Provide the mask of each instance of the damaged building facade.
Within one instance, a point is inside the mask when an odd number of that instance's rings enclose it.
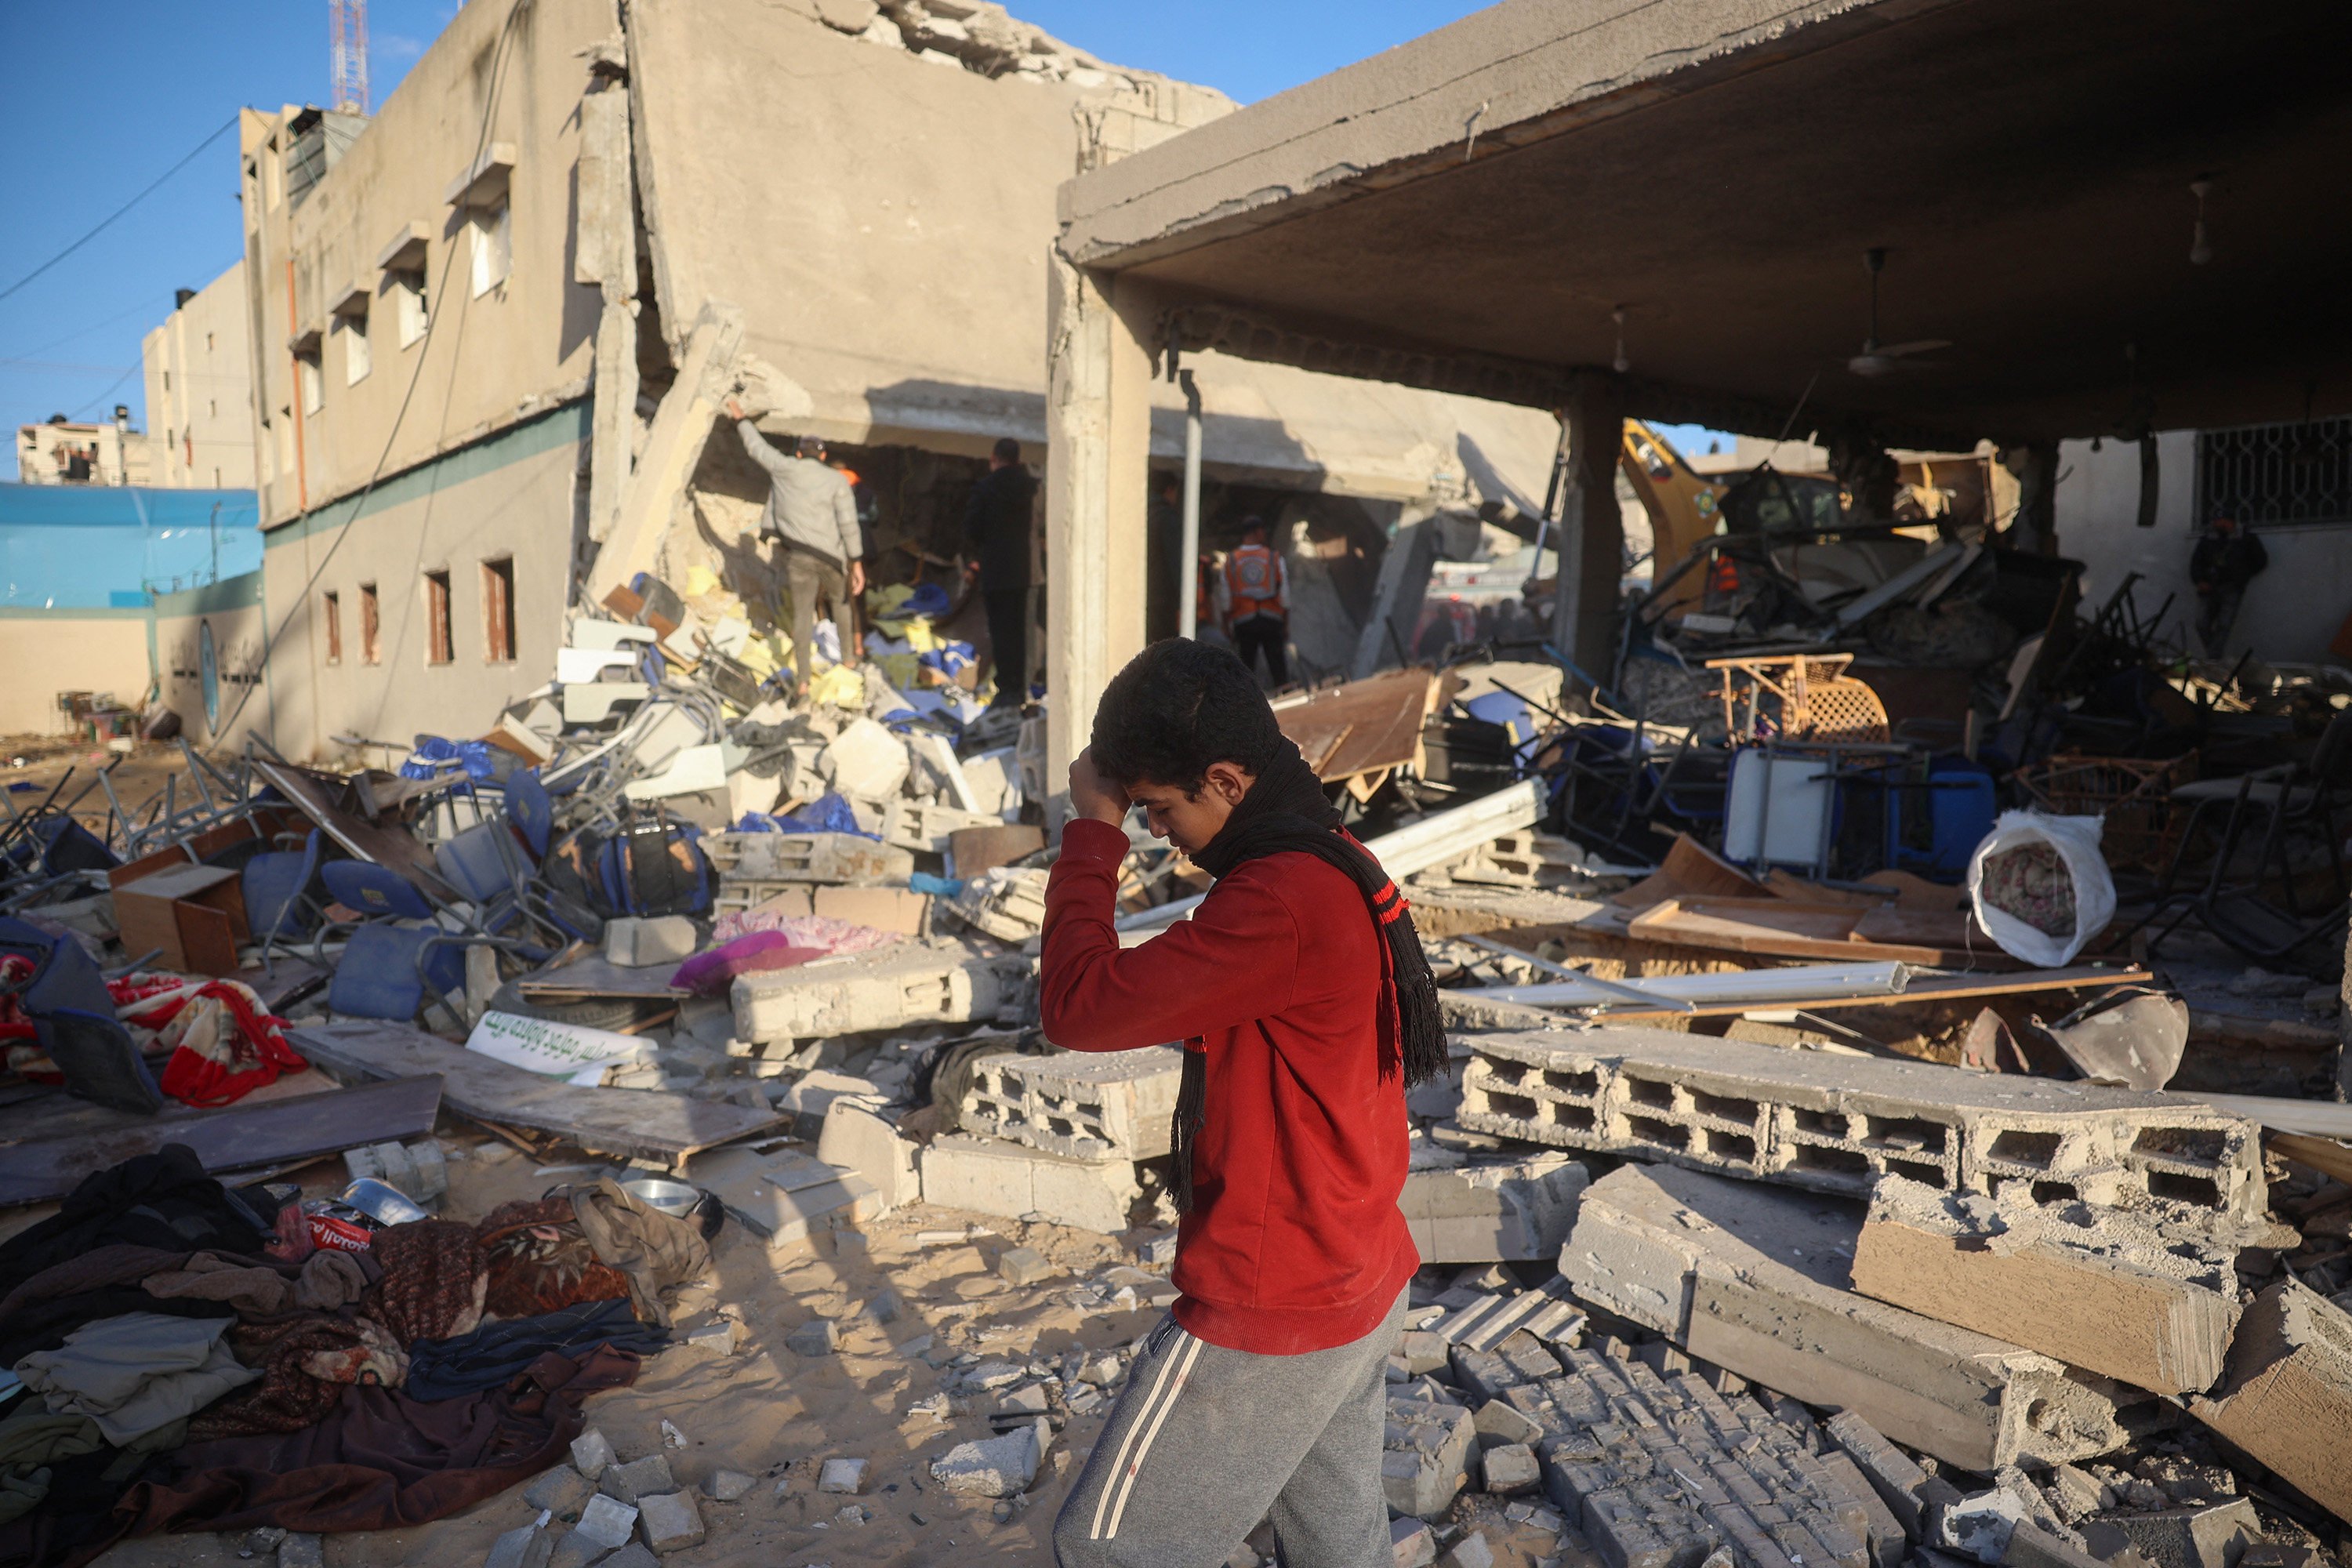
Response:
[[[546,679],[570,608],[648,571],[681,586],[700,568],[755,604],[775,592],[753,531],[766,481],[718,413],[738,393],[771,435],[819,435],[861,482],[878,580],[952,579],[964,495],[998,437],[1015,437],[1041,461],[1048,421],[1042,328],[1059,182],[1229,112],[1221,93],[1097,61],[988,5],[728,0],[718,7],[551,1],[463,11],[370,121],[309,110],[246,113],[242,144],[265,565],[239,646],[268,648],[268,678],[210,740],[257,728],[289,755],[331,753],[338,739],[477,733]],[[1233,536],[1244,513],[1267,514],[1292,552],[1301,659],[1310,668],[1344,669],[1371,613],[1389,533],[1432,513],[1541,492],[1557,433],[1543,412],[1238,361],[1199,362],[1209,536]],[[1172,472],[1184,450],[1183,392],[1157,379],[1149,465]],[[1061,584],[1089,555],[1045,547],[1043,581]],[[1142,523],[1112,547],[1143,559]],[[1049,585],[1039,613],[1064,613]]]

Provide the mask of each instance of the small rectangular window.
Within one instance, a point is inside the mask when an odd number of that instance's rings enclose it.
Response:
[[[167,392],[171,389],[171,373],[168,368],[162,372],[163,389]]]
[[[321,406],[322,397],[320,354],[313,350],[295,356],[302,411],[305,416],[319,414]]]
[[[366,377],[373,366],[366,328],[368,320],[363,316],[343,316],[337,319],[337,331],[343,341],[347,385],[355,384]]]
[[[215,346],[215,334],[208,331],[205,335],[205,347],[208,354],[214,352]]]
[[[360,585],[361,628],[363,663],[373,666],[381,663],[380,637],[380,609],[377,585],[373,583],[364,583]]]
[[[472,295],[477,298],[505,283],[511,269],[511,241],[510,204],[501,200],[495,207],[476,210],[469,222],[473,232],[472,260]]]
[[[396,277],[391,291],[395,304],[399,346],[404,349],[413,345],[424,337],[428,324],[428,314],[425,275],[421,272]]]
[[[514,564],[511,558],[482,562],[482,587],[486,658],[492,663],[512,663],[517,658],[514,610],[515,591]]]
[[[453,662],[454,655],[451,614],[451,578],[446,569],[425,573],[425,608],[427,616],[426,662],[431,665],[446,665]]]
[[[329,665],[341,665],[342,654],[339,593],[331,591],[322,595],[322,617],[325,630],[326,661]]]

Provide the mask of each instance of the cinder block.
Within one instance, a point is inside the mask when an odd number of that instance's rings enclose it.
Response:
[[[688,1159],[687,1179],[716,1194],[730,1217],[764,1240],[771,1251],[806,1241],[813,1236],[877,1217],[887,1208],[871,1184],[856,1173],[833,1166],[798,1151],[757,1144],[739,1144],[703,1152]]]
[[[1478,1403],[1497,1399],[1512,1387],[1557,1376],[1561,1367],[1559,1359],[1530,1335],[1515,1331],[1492,1351],[1481,1351],[1456,1344],[1451,1354],[1453,1380]]]
[[[1040,934],[1045,916],[1045,894],[1048,872],[1040,868],[997,867],[968,880],[961,892],[947,905],[951,913],[966,924],[1002,942],[1018,944]]]
[[[1857,1469],[1907,1537],[1915,1542],[1924,1539],[1927,1512],[1936,1502],[1956,1500],[1958,1490],[1942,1482],[1945,1495],[1938,1497],[1935,1483],[1917,1463],[1851,1409],[1832,1416],[1823,1426],[1830,1438]]]
[[[2075,1204],[2044,1206],[2010,1186],[1998,1199],[1937,1192],[1901,1177],[1881,1179],[1853,1258],[1853,1288],[1876,1299],[2013,1342],[2080,1367],[2162,1394],[2201,1392],[2219,1380],[2239,1314],[2234,1261],[2239,1248],[2212,1237],[2213,1215],[2200,1211],[2189,1225],[2170,1222],[2162,1207],[2137,1214]]]
[[[1129,1208],[1141,1194],[1132,1163],[1123,1160],[1081,1161],[1005,1142],[954,1135],[940,1138],[924,1150],[921,1163],[925,1203],[1014,1219],[1034,1215],[1054,1223],[1108,1233],[1125,1229]]]
[[[2262,1292],[2244,1314],[2231,1349],[2225,1377],[2210,1397],[2193,1399],[2190,1406],[2196,1416],[2348,1523],[2352,1519],[2352,1316],[2306,1287],[2290,1279]]]
[[[1584,1167],[1559,1155],[1523,1161],[1409,1173],[1399,1201],[1418,1251],[1426,1264],[1547,1258],[1555,1256],[1572,1226],[1578,1199],[1590,1178]]]
[[[1439,1320],[1432,1330],[1448,1342],[1475,1350],[1491,1350],[1512,1334],[1524,1330],[1544,1343],[1572,1343],[1578,1339],[1586,1315],[1570,1301],[1568,1280],[1557,1275],[1539,1289],[1513,1295],[1473,1291],[1468,1300]]]
[[[604,1496],[625,1504],[640,1506],[645,1496],[677,1490],[677,1486],[665,1456],[655,1454],[609,1468],[600,1479],[598,1489]]]
[[[692,956],[698,947],[694,921],[683,916],[624,917],[606,921],[604,929],[604,955],[609,963],[622,967],[645,967],[678,963]]]
[[[1046,1055],[1011,1053],[983,1058],[974,1064],[960,1115],[964,1125],[974,1131],[1081,1160],[1158,1158],[1170,1152],[1170,1127],[1181,1080],[1181,1049],[1173,1046],[1100,1053],[1061,1051]]]
[[[1470,1412],[1458,1406],[1390,1396],[1382,1462],[1382,1491],[1391,1510],[1425,1520],[1437,1518],[1449,1509],[1466,1480],[1466,1467],[1475,1430]]]
[[[1496,1495],[1517,1495],[1535,1490],[1540,1479],[1539,1467],[1533,1447],[1521,1444],[1504,1444],[1486,1448],[1482,1458],[1484,1491]]]
[[[2242,1496],[2223,1504],[2168,1509],[2139,1513],[2117,1513],[2102,1521],[2119,1530],[2137,1551],[2158,1568],[2234,1568],[2247,1547],[2263,1540],[2263,1523],[2252,1502]],[[2339,1468],[2345,1456],[2338,1454]]]
[[[1563,1376],[1512,1390],[1508,1401],[1546,1429],[1539,1447],[1547,1490],[1611,1568],[1686,1568],[1726,1548],[1738,1563],[1758,1568],[1836,1563],[1842,1568],[1870,1568],[1864,1503],[1809,1451],[1801,1438],[1749,1396],[1721,1397],[1692,1373],[1662,1380],[1645,1365],[1585,1350],[1565,1352]]]
[[[853,1098],[838,1098],[827,1107],[816,1157],[824,1163],[854,1172],[872,1185],[886,1211],[920,1201],[921,1186],[917,1163],[919,1146],[900,1136],[894,1122],[885,1111]]]
[[[914,852],[946,854],[951,847],[951,834],[966,828],[998,828],[1003,825],[998,816],[964,811],[951,805],[918,802],[900,797],[889,801],[885,805],[882,832],[884,842]]]
[[[555,1536],[533,1522],[502,1533],[496,1539],[484,1561],[483,1568],[547,1568],[555,1546]]]
[[[1862,1226],[1859,1205],[1664,1166],[1626,1165],[1588,1188],[1560,1268],[1580,1297],[1664,1334],[1695,1356],[1811,1404],[1854,1411],[1886,1436],[1979,1474],[2010,1464],[2050,1465],[2105,1453],[2172,1420],[2157,1397],[1967,1329],[1942,1323],[1852,1292],[1847,1268]]]
[[[1472,1035],[1458,1120],[1463,1127],[1554,1147],[1597,1150],[1864,1198],[1881,1175],[1905,1175],[1943,1192],[1991,1194],[2015,1188],[2039,1204],[2085,1202],[2123,1206],[2166,1199],[2234,1222],[2260,1219],[2266,1200],[2255,1124],[2245,1119],[2161,1095],[2080,1082],[1978,1073],[1916,1061],[1832,1056],[1618,1025],[1572,1033]]]
[[[730,833],[706,834],[699,842],[714,870],[724,882],[787,882],[803,884],[903,885],[914,868],[911,853],[854,833]]]
[[[936,1022],[1017,1021],[1034,1000],[1034,965],[1018,954],[982,955],[957,943],[908,943],[892,949],[814,961],[791,969],[743,974],[733,980],[730,994],[739,1037],[759,1043],[890,1029]],[[761,835],[753,837],[791,838],[809,836]]]
[[[699,1545],[705,1538],[705,1526],[691,1493],[675,1491],[641,1499],[638,1526],[645,1544],[656,1554],[665,1554]]]

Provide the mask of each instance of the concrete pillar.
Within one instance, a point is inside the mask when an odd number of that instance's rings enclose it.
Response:
[[[2058,466],[2058,444],[2051,440],[2002,447],[2000,459],[2019,480],[2018,511],[2010,530],[2010,547],[2025,552],[2054,557],[2059,552],[2055,524],[2055,498]]]
[[[596,336],[587,534],[600,544],[617,524],[631,472],[638,392],[635,219],[632,190],[629,97],[625,88],[606,77],[598,77],[581,100],[582,131],[574,284],[599,287],[603,307]]]
[[[1613,486],[1622,443],[1623,390],[1619,378],[1595,373],[1580,374],[1562,411],[1568,450],[1558,539],[1559,565],[1551,633],[1553,647],[1574,661],[1585,678],[1604,683],[1612,679],[1616,649],[1620,584],[1622,575],[1622,520]]]
[[[1047,785],[1059,792],[1070,761],[1087,743],[1097,704],[1110,678],[1144,645],[1153,300],[1141,283],[1086,271],[1049,253],[1047,458],[1045,477],[1046,586]]]
[[[677,376],[659,403],[639,466],[625,489],[614,522],[598,552],[583,600],[600,605],[614,588],[626,584],[638,572],[653,570],[661,542],[719,416],[742,337],[741,315],[735,307],[714,301],[707,305],[689,335]]]

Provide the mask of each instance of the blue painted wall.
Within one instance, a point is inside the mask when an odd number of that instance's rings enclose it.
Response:
[[[149,588],[168,592],[257,570],[263,558],[256,493],[250,490],[203,490],[0,484],[0,606],[22,609],[144,607]]]

